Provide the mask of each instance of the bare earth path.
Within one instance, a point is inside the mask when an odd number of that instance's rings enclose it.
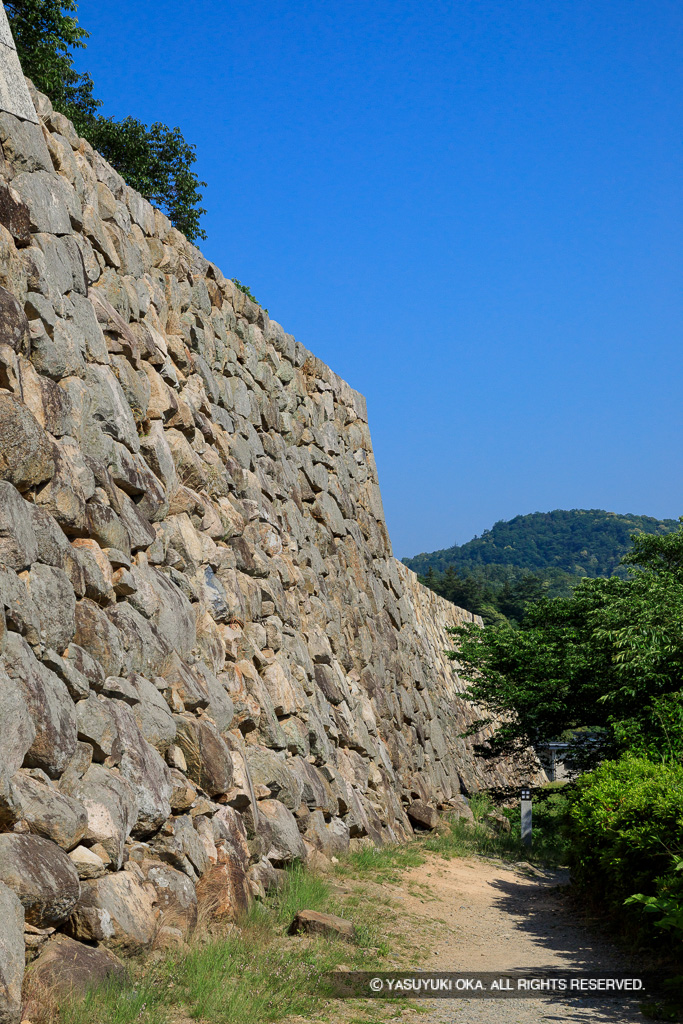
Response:
[[[431,856],[422,866],[404,872],[397,884],[371,885],[378,900],[378,917],[386,918],[387,930],[403,939],[393,960],[394,968],[466,972],[520,970],[539,968],[615,972],[629,971],[629,962],[615,947],[574,921],[558,888],[567,882],[562,873],[544,872],[524,866],[512,867],[481,859],[443,859]],[[567,1001],[545,998],[522,1000],[492,1000],[464,999],[419,1001],[419,1010],[395,1007],[393,1016],[425,1024],[539,1024],[545,1022],[632,1024],[646,1021],[634,1002],[588,998]],[[346,1012],[337,1017],[333,1011],[330,1020],[347,1019]],[[369,1019],[389,1019],[378,1013]]]

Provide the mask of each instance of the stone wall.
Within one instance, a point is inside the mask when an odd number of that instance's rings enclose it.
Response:
[[[277,870],[298,857],[324,863],[356,841],[400,841],[439,807],[465,807],[461,793],[515,779],[514,766],[501,764],[486,773],[460,735],[474,716],[445,650],[446,627],[470,616],[427,591],[393,557],[385,525],[364,400],[249,299],[119,176],[31,86],[36,118],[0,111],[0,906],[17,928],[0,938],[0,992],[6,987],[5,1021],[17,1019],[25,939],[38,967],[65,956],[89,977],[114,968],[109,952],[94,964],[92,946],[180,941],[192,928],[202,898],[229,916],[277,880]]]

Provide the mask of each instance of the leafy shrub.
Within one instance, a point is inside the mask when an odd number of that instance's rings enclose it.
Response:
[[[261,304],[252,293],[249,287],[236,278],[232,278],[232,283],[252,301],[256,304],[260,306]],[[268,308],[262,307],[267,314]]]
[[[582,888],[599,896],[617,911],[634,892],[647,897],[666,896],[664,879],[670,877],[672,857],[683,855],[683,766],[674,762],[656,762],[629,752],[616,761],[608,761],[578,779],[571,794],[569,814],[573,841],[571,849],[573,879]]]
[[[654,923],[655,927],[674,934],[679,940],[683,940],[683,857],[675,856],[672,861],[672,869],[666,874],[655,880],[656,896],[646,896],[642,894],[636,894],[626,899],[625,904],[641,904],[645,912],[656,916]]]

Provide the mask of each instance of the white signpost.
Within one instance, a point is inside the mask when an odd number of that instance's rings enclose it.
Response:
[[[531,790],[528,786],[521,789],[521,835],[523,843],[527,846],[531,846],[532,840],[532,803]]]

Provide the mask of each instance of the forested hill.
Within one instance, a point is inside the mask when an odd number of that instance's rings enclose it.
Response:
[[[658,534],[669,533],[679,525],[676,519],[659,520],[651,517],[628,514],[621,515],[601,510],[574,509],[520,515],[507,522],[499,521],[482,535],[462,545],[403,559],[404,564],[420,575],[426,574],[430,568],[442,572],[451,566],[461,572],[492,564],[512,566],[534,572],[539,569],[557,568],[574,575],[595,577],[611,575],[631,545],[630,536],[635,532]]]
[[[631,534],[638,532],[657,534],[669,533],[678,527],[678,520],[659,520],[648,516],[624,515],[598,510],[575,509],[520,515],[507,522],[500,521],[482,535],[462,545],[403,559],[404,563],[419,575],[422,581],[442,596],[492,622],[504,618],[520,622],[526,604],[543,596],[568,596],[577,580],[585,576],[594,577],[626,574],[618,565],[631,546]]]

